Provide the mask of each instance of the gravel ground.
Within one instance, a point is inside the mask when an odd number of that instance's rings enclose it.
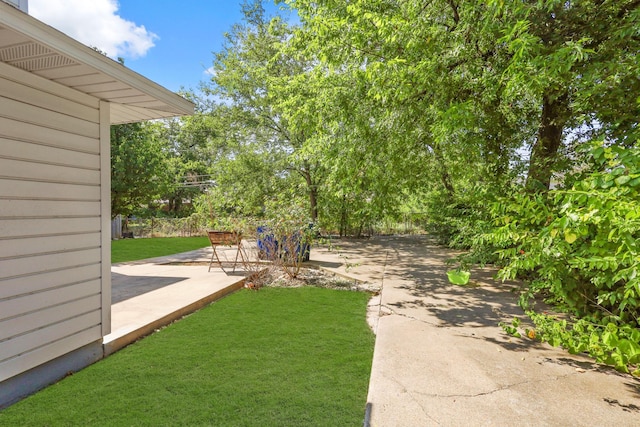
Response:
[[[296,278],[291,278],[283,272],[277,269],[273,269],[265,273],[256,283],[263,283],[263,286],[288,287],[314,286],[319,287],[339,290],[358,291],[368,292],[374,294],[379,293],[380,287],[371,283],[363,282],[338,275],[328,271],[318,268],[302,268]]]

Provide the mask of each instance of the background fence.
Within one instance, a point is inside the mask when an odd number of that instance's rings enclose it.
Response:
[[[207,229],[198,220],[191,217],[185,218],[156,218],[144,219],[140,218],[128,219],[116,219],[112,221],[112,239],[118,239],[124,237],[146,238],[149,237],[178,237],[205,236]]]
[[[168,237],[177,236],[181,237],[206,236],[209,227],[195,216],[184,218],[156,218],[144,219],[140,218],[126,219],[118,217],[112,221],[112,239],[118,239],[128,237],[142,238],[151,237]],[[366,236],[400,234],[414,234],[424,232],[428,220],[424,213],[408,213],[396,220],[383,220],[360,226],[353,226],[346,229],[346,236]],[[340,235],[339,230],[321,230],[322,234]],[[255,223],[260,223],[254,220]]]

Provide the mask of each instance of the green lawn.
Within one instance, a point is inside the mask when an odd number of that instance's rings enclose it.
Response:
[[[363,422],[374,340],[365,320],[367,294],[308,287],[298,288],[264,288],[259,291],[242,290],[197,312],[34,395],[0,412],[0,425],[41,426],[125,426],[361,426]]]
[[[150,238],[128,239],[112,241],[112,263],[132,261],[179,253],[197,249],[209,246],[209,241],[207,237],[167,237],[165,238]]]

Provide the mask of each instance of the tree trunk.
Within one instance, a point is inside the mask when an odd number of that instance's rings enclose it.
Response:
[[[510,126],[505,116],[501,111],[501,99],[499,98],[491,102],[487,107],[486,106],[491,122],[496,124],[495,130],[489,133],[486,137],[486,143],[482,155],[487,165],[489,165],[489,173],[485,176],[478,177],[481,181],[492,182],[498,185],[502,185],[505,176],[509,170],[510,157],[505,143],[508,137],[504,136],[509,134]]]
[[[347,224],[348,219],[347,206],[346,195],[343,195],[342,199],[341,208],[340,229],[340,237],[343,237],[347,235],[347,228],[348,222]]]
[[[317,189],[313,185],[309,190],[309,199],[310,203],[311,219],[313,223],[317,222],[318,213],[317,198]]]
[[[445,160],[443,155],[438,144],[434,144],[432,147],[439,171],[441,180],[449,198],[452,200],[455,194],[455,189],[452,182],[451,177],[448,172]]]
[[[307,186],[309,194],[310,212],[312,222],[315,223],[317,222],[318,212],[317,200],[318,196],[317,191],[317,187],[314,183],[311,174],[310,169],[305,163],[305,168],[301,172],[305,179]]]
[[[526,188],[532,191],[546,191],[550,188],[551,178],[557,158],[558,151],[562,143],[563,132],[570,113],[569,108],[569,101],[567,92],[564,92],[559,95],[552,93],[544,93],[540,124],[536,141],[532,149],[526,184]]]

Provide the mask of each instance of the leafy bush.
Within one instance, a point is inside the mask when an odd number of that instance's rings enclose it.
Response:
[[[243,261],[245,269],[253,273],[249,276],[256,284],[267,278],[268,274],[263,274],[265,270],[272,270],[266,268],[258,262],[258,257],[266,258],[274,263],[271,267],[282,270],[288,277],[295,278],[298,274],[304,261],[308,259],[310,246],[317,233],[317,228],[312,222],[305,199],[298,197],[295,192],[280,193],[274,198],[265,202],[263,212],[257,217],[244,216],[232,209],[224,208],[217,205],[213,194],[206,194],[196,200],[196,212],[191,217],[204,228],[211,230],[231,230],[241,233],[244,239],[257,241],[261,247],[256,252],[248,247],[243,249]]]
[[[504,264],[498,275],[503,279],[528,278],[530,282],[520,301],[531,316],[539,330],[538,338],[577,352],[587,351],[599,361],[612,364],[621,371],[628,371],[628,365],[639,363],[640,348],[629,343],[637,343],[640,311],[640,278],[638,271],[640,256],[638,241],[640,236],[640,151],[637,147],[627,148],[600,144],[589,149],[583,171],[567,177],[565,188],[538,194],[519,193],[506,200],[495,203],[492,212],[495,219],[495,228],[478,239],[480,245],[490,245],[502,248],[496,252]],[[530,301],[535,295],[541,295],[571,315],[568,322],[532,312]]]
[[[288,276],[294,279],[299,273],[303,262],[308,259],[310,247],[317,233],[317,229],[311,221],[308,211],[303,203],[296,203],[292,200],[285,204],[274,200],[266,204],[266,219],[261,227],[263,231],[257,235],[265,247],[267,257]]]
[[[491,232],[494,228],[491,218],[491,212],[489,208],[491,201],[496,199],[496,195],[488,191],[486,187],[477,185],[464,195],[458,195],[453,199],[445,194],[432,194],[427,205],[429,222],[426,227],[427,231],[437,238],[439,244],[456,249],[473,249],[468,253],[464,254],[457,258],[463,269],[468,269],[471,264],[494,264],[499,261],[495,251],[499,248],[485,238],[485,234]]]

